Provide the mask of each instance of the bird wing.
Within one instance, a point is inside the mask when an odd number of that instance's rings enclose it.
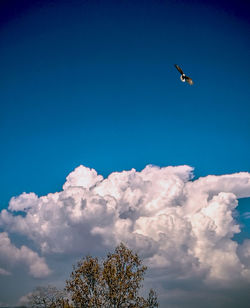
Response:
[[[173,66],[175,66],[178,71],[179,71],[182,76],[184,73],[180,67],[176,64]]]
[[[190,85],[193,85],[193,81],[190,77],[186,76],[185,77],[186,82]]]

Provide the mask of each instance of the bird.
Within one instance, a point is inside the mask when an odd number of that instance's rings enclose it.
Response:
[[[190,85],[193,85],[193,81],[190,77],[186,76],[181,68],[176,64],[174,65],[181,75],[180,79],[181,79],[182,82],[186,82]]]

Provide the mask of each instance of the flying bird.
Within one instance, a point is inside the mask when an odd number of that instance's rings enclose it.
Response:
[[[180,67],[176,64],[174,65],[181,75],[180,78],[182,82],[186,82],[190,85],[193,85],[193,81],[190,77],[186,76]]]

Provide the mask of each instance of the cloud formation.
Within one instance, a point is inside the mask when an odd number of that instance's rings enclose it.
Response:
[[[12,274],[8,271],[2,268],[0,268],[0,275],[4,275],[7,276]]]
[[[56,254],[68,256],[105,251],[111,249],[121,241],[125,242],[130,248],[137,250],[152,270],[152,275],[160,281],[163,288],[169,288],[168,281],[172,284],[182,281],[195,281],[208,287],[216,285],[228,289],[237,283],[250,284],[250,240],[245,240],[241,245],[232,239],[235,234],[240,232],[240,227],[233,217],[240,198],[250,197],[250,174],[246,172],[219,176],[209,176],[193,180],[193,169],[189,166],[166,167],[162,168],[149,165],[139,173],[135,170],[111,173],[106,180],[94,170],[80,166],[70,173],[66,180],[62,191],[39,197],[32,193],[25,193],[11,199],[7,210],[2,210],[0,217],[0,226],[11,234],[17,234],[33,241],[37,248],[44,257],[49,258]],[[1,237],[6,253],[18,256],[15,260],[26,262],[32,275],[50,274],[44,258],[24,246],[19,249],[12,245],[6,233],[2,233]]]
[[[33,251],[29,248],[23,245],[19,248],[12,244],[6,232],[2,232],[0,235],[0,261],[3,262],[8,263],[8,265],[13,266],[20,263],[27,266],[31,275],[32,276],[38,278],[44,277],[50,274],[50,270],[45,262],[44,258],[39,257],[37,253]],[[10,275],[10,273],[4,269],[0,268],[0,274],[5,275]]]

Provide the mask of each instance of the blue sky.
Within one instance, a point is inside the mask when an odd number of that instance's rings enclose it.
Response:
[[[0,87],[1,115],[1,207],[5,207],[10,197],[26,191],[36,191],[39,195],[60,189],[66,175],[80,163],[91,167],[106,175],[113,171],[133,168],[142,169],[146,164],[167,165],[190,164],[196,168],[196,175],[219,174],[250,170],[249,155],[250,150],[249,93],[249,24],[243,13],[244,6],[220,3],[197,1],[123,1],[118,3],[110,1],[34,1],[32,5],[26,1],[24,6],[16,10],[11,6],[2,11],[5,18],[1,25],[0,55],[1,77]],[[179,76],[172,64],[180,64],[186,73],[191,75],[195,83],[193,88],[179,82]]]
[[[3,2],[0,6],[0,97],[1,108],[0,119],[1,144],[0,159],[0,209],[7,208],[10,198],[25,192],[34,192],[39,196],[53,192],[60,191],[67,175],[81,164],[94,169],[105,177],[115,171],[135,169],[140,171],[148,164],[163,166],[189,165],[195,168],[195,177],[243,172],[250,172],[250,113],[249,36],[250,24],[248,19],[249,5],[246,1],[179,1],[142,0],[126,1],[100,1],[60,0],[48,1],[13,0]],[[194,85],[190,86],[181,82],[177,71],[174,67],[175,63],[179,64],[187,75],[193,78]],[[244,198],[238,208],[241,213],[249,211],[249,198]],[[246,226],[243,233],[236,238],[240,241],[249,236],[249,230]],[[249,220],[242,217],[238,221],[248,227]]]

